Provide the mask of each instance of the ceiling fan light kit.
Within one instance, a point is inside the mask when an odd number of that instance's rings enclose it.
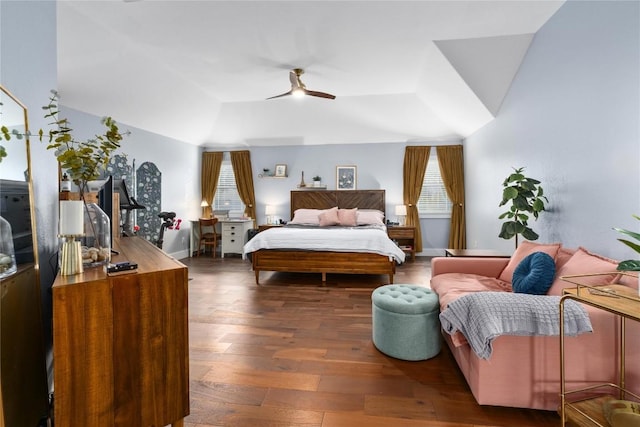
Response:
[[[266,99],[273,99],[291,95],[297,98],[301,98],[305,96],[305,95],[319,97],[329,99],[335,99],[335,95],[323,92],[314,91],[308,90],[304,84],[299,77],[304,73],[304,69],[296,68],[289,72],[289,77],[291,84],[291,90],[285,93],[271,97]]]

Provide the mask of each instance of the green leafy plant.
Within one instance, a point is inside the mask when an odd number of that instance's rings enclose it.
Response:
[[[505,239],[515,238],[516,249],[518,245],[518,234],[528,240],[537,240],[540,236],[529,227],[528,222],[531,215],[536,221],[540,213],[545,210],[545,202],[549,202],[544,193],[543,189],[540,185],[540,181],[525,176],[523,172],[525,168],[520,168],[514,168],[514,173],[510,174],[503,182],[503,191],[502,200],[498,206],[510,205],[509,210],[500,215],[498,219],[506,219],[502,226],[499,237]]]
[[[628,271],[640,271],[640,260],[626,260],[619,263],[617,270]],[[614,228],[614,230],[625,235],[632,237],[640,242],[640,233],[635,232],[628,230],[620,228]],[[626,239],[619,238],[618,240],[632,249],[636,252],[640,254],[640,244],[631,241]],[[640,220],[640,216],[632,215],[635,219]]]
[[[10,131],[6,126],[2,125],[0,128],[0,140],[3,139],[6,141],[10,141],[13,136],[17,139],[22,139],[23,136],[18,130],[14,129]],[[0,145],[0,163],[2,162],[3,158],[7,157],[7,153],[4,146]],[[0,101],[0,108],[3,105]],[[0,110],[0,114],[2,114],[1,108]]]
[[[79,191],[82,198],[88,182],[99,178],[107,166],[113,152],[120,147],[123,136],[114,120],[110,117],[105,117],[101,121],[105,128],[104,133],[88,140],[78,140],[72,135],[73,130],[70,126],[68,119],[59,117],[58,100],[58,93],[52,89],[48,104],[42,108],[47,111],[45,118],[53,119],[52,127],[46,136],[43,130],[39,131],[40,140],[48,139],[47,149],[55,150],[55,155],[62,169],[66,171],[72,181],[79,187]]]
[[[314,181],[320,181],[323,179],[319,176],[315,176],[311,179]]]

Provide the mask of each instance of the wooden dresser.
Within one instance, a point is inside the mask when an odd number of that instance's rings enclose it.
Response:
[[[112,262],[127,261],[138,263],[138,272],[110,277],[100,268],[88,269],[82,274],[70,276],[58,276],[53,285],[53,325],[55,422],[57,427],[130,426],[184,426],[183,418],[189,414],[188,327],[188,272],[185,266],[142,238],[125,237],[114,243],[114,248],[121,254],[113,256]]]
[[[40,307],[41,301],[40,288],[36,278],[37,272],[33,263],[19,265],[16,273],[0,280],[0,427],[27,426],[35,426],[48,415],[48,393],[44,337]]]

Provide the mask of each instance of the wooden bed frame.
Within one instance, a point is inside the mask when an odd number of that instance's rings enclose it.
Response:
[[[259,286],[259,271],[301,272],[321,273],[323,285],[326,281],[326,273],[379,274],[389,274],[389,283],[393,283],[393,278],[395,271],[395,261],[384,255],[370,253],[282,250],[271,250],[261,249],[252,254],[253,269],[255,273],[256,282]],[[337,206],[341,208],[377,209],[385,213],[385,190],[350,190],[346,191],[318,190],[291,191],[291,219],[295,210],[300,208],[319,209],[326,209]]]

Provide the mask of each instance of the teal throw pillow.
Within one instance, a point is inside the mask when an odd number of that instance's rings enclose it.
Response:
[[[553,282],[555,274],[555,263],[553,258],[549,255],[543,252],[534,252],[523,259],[518,265],[513,273],[512,286],[513,292],[537,295],[545,295],[550,288]]]

